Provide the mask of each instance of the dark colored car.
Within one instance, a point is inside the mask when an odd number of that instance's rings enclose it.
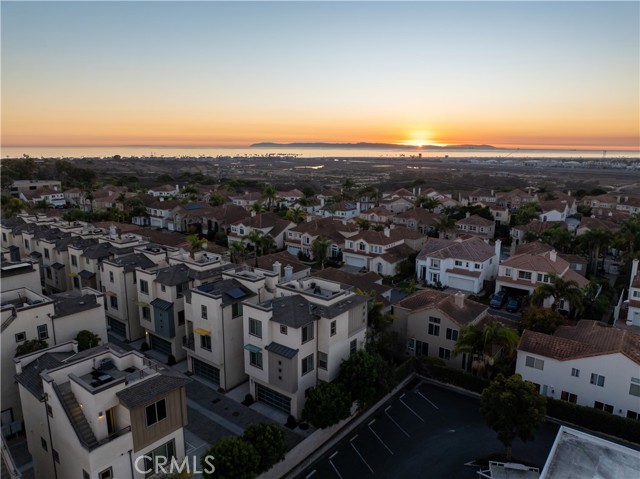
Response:
[[[515,313],[516,312],[520,309],[522,303],[522,299],[519,297],[513,297],[508,300],[506,307],[506,311],[509,312]]]
[[[507,301],[507,296],[506,291],[502,290],[494,294],[491,299],[489,304],[491,308],[500,309],[504,306]]]

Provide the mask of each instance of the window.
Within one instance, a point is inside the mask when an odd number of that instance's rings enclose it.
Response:
[[[632,395],[640,397],[640,379],[635,378],[631,378],[631,382],[629,392],[630,395]]]
[[[451,358],[451,350],[444,348],[440,347],[439,350],[439,358],[443,359],[444,360],[450,360]]]
[[[463,262],[459,260],[455,260],[454,265],[457,267],[461,267],[463,266]]]
[[[512,269],[510,268],[505,268],[505,276],[511,277],[512,275]]]
[[[85,470],[83,468],[83,479],[90,479],[90,477],[89,473]]]
[[[73,283],[74,287],[75,288],[79,289],[80,287],[80,282],[78,277],[74,277],[73,279]]]
[[[626,417],[630,419],[640,420],[640,413],[630,410],[628,410],[627,413]]]
[[[142,317],[145,319],[150,320],[151,316],[150,315],[150,308],[148,307],[142,307]]]
[[[336,321],[334,320],[335,321],[331,321],[330,326],[330,335],[332,336],[336,335]]]
[[[440,319],[438,318],[433,317],[429,317],[428,334],[430,335],[439,336],[440,326]]]
[[[41,437],[41,446],[43,450],[48,451],[48,447],[47,442],[44,438]]]
[[[109,279],[111,283],[114,283],[114,275],[112,271],[110,271],[109,274]]]
[[[211,351],[212,347],[211,344],[211,336],[205,335],[201,335],[200,338],[200,342],[201,348],[206,350]]]
[[[243,308],[242,303],[234,303],[232,306],[232,317],[234,318],[242,315],[243,311]]]
[[[251,318],[249,318],[249,334],[253,336],[255,336],[259,338],[262,338],[262,326],[261,321]]]
[[[256,352],[250,351],[250,365],[251,365],[260,369],[263,367],[262,354],[261,352]]]
[[[545,369],[544,368],[544,360],[543,360],[529,356],[527,356],[526,359],[526,366],[529,367],[541,370]]]
[[[48,249],[46,247],[44,250],[44,256],[46,259],[50,259],[50,254]]]
[[[358,243],[358,249],[361,251],[365,251],[366,249],[366,244],[362,242]]]
[[[85,258],[85,261],[88,266],[89,264],[90,266],[91,262],[89,258]]]
[[[570,393],[566,391],[562,391],[561,394],[561,398],[559,398],[563,401],[566,401],[571,403],[576,404],[577,400],[577,395]]]
[[[188,291],[189,287],[189,283],[187,281],[186,283],[178,284],[176,287],[177,297],[179,298],[183,297],[185,292]]]
[[[175,444],[173,439],[146,454],[144,461],[144,471],[150,471],[145,473],[145,478],[153,475],[160,470],[160,464],[164,463],[169,464],[175,455]],[[160,458],[164,459],[161,461],[157,460]]]
[[[15,333],[15,339],[16,343],[21,342],[26,340],[26,332]]]
[[[161,292],[166,292],[166,287],[165,285],[161,285]]]
[[[614,406],[596,401],[595,400],[594,407],[596,409],[598,409],[608,413],[613,413],[613,407]]]
[[[446,331],[446,339],[452,340],[453,341],[457,341],[458,339],[458,334],[459,332],[450,328],[447,328]]]
[[[302,359],[301,374],[304,375],[311,371],[313,371],[314,367],[314,359],[313,354],[310,355]]]
[[[166,418],[166,403],[165,399],[163,399],[146,407],[146,423],[147,427],[148,427]]]
[[[48,327],[45,323],[44,325],[40,325],[37,327],[38,339],[43,340],[48,339]]]
[[[47,403],[46,406],[47,414],[51,417],[53,417],[53,414],[51,405]]]
[[[479,263],[475,263],[474,265],[474,269],[478,270],[481,269],[481,265]]]
[[[301,331],[302,339],[302,343],[304,343],[308,341],[313,339],[314,337],[313,322],[302,327]]]
[[[201,318],[204,319],[208,319],[207,312],[207,306],[205,305],[201,305]]]
[[[318,365],[319,369],[327,370],[328,361],[328,357],[326,353],[320,352],[318,352]]]
[[[604,387],[605,380],[604,376],[593,373],[591,375],[590,382],[592,385],[596,385],[602,387]]]
[[[288,329],[286,325],[280,325],[280,333],[284,335],[287,335]]]
[[[185,312],[183,309],[182,311],[178,311],[178,325],[184,325],[185,323]]]
[[[542,282],[549,283],[550,279],[549,275],[538,273],[537,276],[537,281]]]
[[[99,473],[99,479],[113,479],[113,472],[112,467],[107,468],[109,469],[104,470]]]
[[[518,278],[520,279],[531,280],[532,276],[532,273],[528,271],[518,271]]]
[[[357,347],[357,340],[355,339],[350,342],[350,353],[352,353],[356,351]]]
[[[2,237],[3,241],[7,241],[7,237],[6,233],[2,233]]]
[[[431,260],[430,264],[431,268],[438,269],[440,268],[440,261],[435,259],[431,259]]]
[[[407,341],[407,351],[410,352],[414,352],[415,350],[415,344],[416,342],[414,338],[409,338]]]
[[[25,249],[29,250],[30,249],[29,246],[29,242],[28,240],[24,240],[24,243]]]
[[[140,291],[145,294],[149,294],[149,286],[147,281],[145,280],[141,280],[139,281]]]
[[[118,304],[117,297],[113,296],[110,296],[110,306],[115,309],[118,309]]]
[[[571,376],[574,377],[579,377],[580,371],[579,369],[573,368],[572,368],[571,372]]]
[[[59,465],[60,461],[58,452],[54,449],[52,449],[52,452],[55,463],[56,461]]]
[[[71,262],[72,266],[73,266],[77,267],[78,263],[77,262],[77,257],[75,255],[71,255]]]
[[[52,273],[50,268],[47,268],[46,271],[46,275],[48,279],[52,279]]]

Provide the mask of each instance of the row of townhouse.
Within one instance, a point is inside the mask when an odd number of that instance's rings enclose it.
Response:
[[[630,197],[627,195],[619,195],[603,194],[605,195],[591,196],[586,196],[582,199],[581,204],[596,209],[605,209],[616,210],[626,212],[632,214],[640,213],[640,198],[636,197]]]
[[[187,423],[187,404],[185,386],[189,379],[149,360],[137,351],[125,351],[111,344],[107,344],[79,352],[77,341],[68,341],[9,361],[13,367],[24,415],[26,438],[36,478],[55,478],[112,479],[127,477],[134,479],[143,479],[157,472],[155,465],[175,458],[180,465],[185,457],[184,427]]]
[[[592,407],[614,414],[633,419],[640,419],[640,336],[630,331],[609,326],[601,322],[589,320],[581,320],[574,326],[562,326],[552,335],[525,330],[522,335],[517,351],[516,372],[525,379],[535,384],[540,394],[579,405]]]

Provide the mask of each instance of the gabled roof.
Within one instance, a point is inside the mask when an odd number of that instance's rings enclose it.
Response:
[[[450,319],[459,325],[463,326],[472,322],[477,318],[485,314],[489,307],[487,306],[465,298],[463,301],[463,308],[459,307],[455,301],[455,295],[448,294],[440,291],[426,289],[413,294],[396,303],[394,307],[405,309],[413,313],[424,310],[431,309],[436,309],[441,311],[447,315]]]
[[[581,320],[574,326],[562,326],[552,335],[525,330],[522,335],[518,350],[551,358],[562,361],[586,357],[621,353],[636,363],[640,365],[640,335],[635,334],[628,330],[616,328],[598,321],[588,320]]]
[[[569,208],[570,204],[565,200],[559,199],[550,200],[542,201],[539,204],[543,212],[543,213],[553,211],[563,212],[565,209]]]
[[[281,265],[282,274],[284,274],[284,268],[287,266],[292,266],[294,274],[295,273],[306,270],[311,270],[310,266],[305,264],[300,261],[296,257],[285,251],[282,252],[274,253],[268,255],[264,255],[257,258],[259,268],[267,270],[273,270],[273,264],[278,261]]]
[[[438,214],[431,212],[423,208],[414,208],[398,214],[397,213],[396,218],[407,219],[414,219],[420,223],[431,225],[435,226],[441,218]]]
[[[475,236],[460,238],[452,240],[433,238],[429,238],[417,257],[417,259],[435,258],[438,259],[457,259],[476,262],[483,262],[495,255],[495,247],[488,244],[482,239]]]
[[[390,291],[392,288],[386,285],[378,284],[378,281],[382,279],[376,272],[368,272],[364,274],[354,274],[331,267],[316,272],[311,276],[337,282],[354,287],[366,293],[376,291],[378,301],[386,302],[382,295]]]
[[[283,219],[276,214],[271,212],[260,213],[235,222],[234,225],[244,225],[245,227],[262,230],[267,229],[270,236],[275,237],[290,226],[296,224],[288,220]]]
[[[535,219],[524,225],[513,226],[513,230],[519,230],[525,233],[530,232],[540,235],[544,232],[550,229],[554,228],[558,228],[567,229],[566,223],[562,221],[548,221],[544,222],[537,219]]]
[[[468,217],[459,220],[455,222],[456,225],[459,224],[482,226],[490,226],[494,225],[494,220],[489,220],[478,215],[475,214]]]
[[[162,373],[158,375],[148,378],[133,385],[117,392],[116,396],[120,399],[120,403],[128,409],[132,409],[141,406],[145,406],[165,396],[170,392],[184,386],[192,380],[184,376],[172,373]]]
[[[376,245],[385,245],[397,242],[398,241],[408,239],[418,239],[426,237],[426,235],[415,230],[403,227],[397,227],[395,228],[389,228],[388,230],[389,235],[387,236],[384,231],[379,231],[369,230],[363,231],[349,238],[351,240],[355,242],[361,240],[362,240],[369,244]]]
[[[606,231],[612,232],[616,232],[620,230],[620,226],[614,222],[603,218],[587,217],[583,217],[578,228],[586,228],[592,231],[599,229]]]
[[[569,263],[563,259],[556,255],[554,262],[551,258],[553,252],[547,251],[541,254],[527,254],[529,253],[515,255],[507,259],[501,263],[501,266],[530,271],[549,273],[552,273],[561,276],[564,271],[569,267]]]
[[[112,263],[116,265],[121,266],[125,272],[135,271],[136,268],[141,268],[146,269],[151,267],[156,264],[145,255],[140,253],[136,253],[112,259],[107,261],[108,263]]]

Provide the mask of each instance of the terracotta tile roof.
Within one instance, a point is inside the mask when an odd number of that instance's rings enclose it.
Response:
[[[589,320],[581,320],[574,326],[561,326],[553,336],[541,333],[525,330],[521,338],[518,350],[537,354],[562,361],[584,357],[604,355],[619,353],[625,355],[635,363],[640,364],[640,335],[635,334],[628,330],[616,328],[597,321]]]
[[[166,200],[162,201],[158,199],[154,201],[150,202],[145,205],[148,208],[164,210],[172,210],[176,207],[181,205],[177,200]]]
[[[273,237],[277,236],[291,225],[296,225],[293,222],[283,219],[276,214],[271,212],[260,213],[235,222],[234,225],[244,225],[245,227],[257,229],[269,229],[268,234]]]
[[[541,254],[523,254],[515,255],[502,262],[501,266],[511,267],[511,268],[537,272],[552,273],[562,276],[562,273],[569,267],[569,263],[557,255],[555,261],[550,260],[551,252],[545,252]]]
[[[390,194],[393,195],[403,197],[411,197],[416,196],[415,194],[410,191],[409,191],[406,189],[402,188],[397,190]]]
[[[564,274],[563,278],[564,280],[569,281],[571,280],[576,282],[580,288],[584,287],[589,284],[590,281],[572,269],[570,269]]]
[[[616,223],[612,221],[603,218],[589,217],[585,217],[581,219],[580,224],[578,228],[583,230],[585,228],[592,231],[594,230],[601,229],[605,231],[616,232],[620,230],[620,226]]]
[[[547,212],[554,211],[562,212],[570,206],[566,200],[556,199],[552,200],[541,201],[539,204],[543,212]]]
[[[540,254],[545,252],[552,251],[554,248],[548,244],[538,241],[534,241],[529,243],[522,243],[517,246],[515,250],[515,255],[526,254]]]
[[[358,231],[360,229],[353,223],[348,223],[344,224],[341,219],[340,221],[330,217],[328,218],[324,218],[312,219],[312,220],[298,225],[291,229],[292,231],[304,234],[308,234],[313,236],[318,235],[328,235],[332,232],[336,232],[353,233]]]
[[[510,199],[517,198],[533,200],[535,198],[528,193],[520,189],[515,189],[508,192],[497,192],[496,195],[497,198]]]
[[[429,211],[423,208],[414,208],[398,214],[397,213],[396,218],[403,219],[414,219],[420,223],[430,225],[436,225],[441,217],[437,214]]]
[[[417,257],[417,259],[433,258],[444,259],[452,258],[477,262],[482,262],[495,255],[495,247],[484,242],[484,240],[478,237],[469,235],[465,235],[452,240],[433,238],[429,238]]]
[[[379,245],[391,244],[404,239],[419,239],[425,237],[426,235],[417,231],[403,227],[398,227],[389,229],[389,236],[386,236],[384,232],[380,232],[372,230],[363,231],[349,238],[354,241],[362,240],[370,244]]]
[[[548,230],[555,227],[559,227],[563,229],[567,229],[566,223],[561,221],[548,221],[544,222],[536,219],[525,225],[514,226],[513,229],[515,230],[519,230],[525,233],[530,231],[539,235]]]
[[[640,198],[634,197],[630,197],[620,202],[621,205],[624,205],[636,207],[640,207]]]
[[[294,274],[306,270],[310,270],[311,267],[299,261],[296,257],[285,251],[261,256],[257,258],[259,268],[271,271],[273,270],[273,264],[278,261],[281,265],[281,271],[283,275],[285,266],[292,266]]]
[[[300,198],[304,196],[304,195],[301,191],[297,189],[292,189],[294,190],[286,191],[279,191],[277,194],[278,197],[286,198],[287,197],[296,197]]]
[[[360,213],[367,215],[376,214],[380,216],[392,216],[394,213],[384,208],[377,206],[379,207],[374,207]]]
[[[457,221],[456,221],[455,225],[462,224],[468,225],[485,226],[490,226],[494,225],[494,221],[484,218],[478,215],[472,215],[468,217]]]
[[[488,306],[476,302],[465,298],[462,309],[455,304],[455,295],[449,294],[439,291],[427,289],[413,294],[396,303],[394,307],[404,309],[413,312],[429,309],[437,309],[443,312],[453,321],[461,326],[471,323],[479,317],[485,315],[488,310]]]
[[[387,262],[391,264],[407,259],[411,254],[416,253],[412,248],[405,244],[402,244],[397,246],[390,248],[380,255],[380,258]]]

